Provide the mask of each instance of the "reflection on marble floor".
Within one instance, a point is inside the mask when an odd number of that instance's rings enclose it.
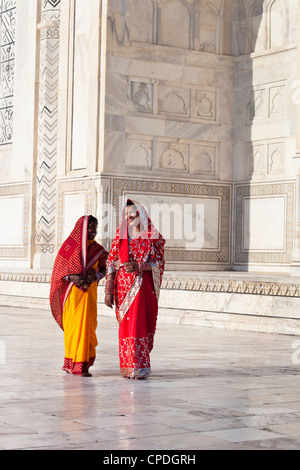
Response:
[[[152,377],[145,381],[124,380],[119,374],[117,341],[118,333],[116,321],[110,317],[99,317],[98,332],[99,343],[96,363],[92,369],[93,378],[72,377],[61,372],[63,356],[63,336],[48,312],[0,306],[1,327],[0,334],[1,353],[0,360],[0,449],[104,449],[109,450],[260,449],[300,449],[300,367],[292,359],[296,337],[175,325],[159,322],[152,357]]]

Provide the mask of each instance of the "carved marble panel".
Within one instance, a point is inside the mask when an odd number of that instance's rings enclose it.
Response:
[[[189,162],[189,145],[186,143],[179,143],[175,141],[162,140],[158,139],[156,145],[156,166],[161,169],[168,170],[181,173],[188,172]]]
[[[197,195],[186,195],[182,196],[165,194],[144,194],[132,192],[126,192],[126,197],[137,200],[146,207],[149,216],[154,225],[164,237],[166,241],[166,245],[168,249],[214,250],[220,251],[220,227],[219,223],[220,211],[220,197],[200,197]]]
[[[125,162],[126,167],[130,167],[139,169],[143,169],[143,170],[152,168],[152,138],[147,138],[146,136],[142,138],[128,138],[127,143]]]
[[[246,178],[256,176],[263,176],[266,172],[266,162],[265,147],[263,143],[261,144],[257,143],[257,144],[248,143],[246,147],[247,149],[247,161],[246,170],[245,174]]]
[[[269,143],[268,146],[268,173],[271,174],[278,173],[282,173],[285,169],[285,147],[283,142],[277,142],[273,143]]]
[[[151,83],[138,81],[130,81],[130,99],[131,109],[139,112],[146,113],[153,113],[153,86]]]
[[[183,88],[175,88],[159,86],[158,91],[158,112],[159,114],[179,116],[186,117],[190,117],[190,90]]]
[[[193,174],[197,174],[202,175],[207,177],[212,176],[217,176],[217,163],[219,151],[219,146],[216,144],[203,144],[193,143],[192,146],[190,168],[190,172]]]
[[[261,195],[254,197],[245,197],[243,201],[243,252],[256,252],[263,251],[268,252],[285,250],[285,230],[286,208],[286,195],[279,195],[267,196]]]
[[[266,140],[264,141],[249,142],[246,146],[247,158],[246,156],[245,177],[248,178],[253,178],[270,177],[279,174],[284,174],[286,168],[285,143],[281,140]]]
[[[269,91],[269,117],[277,117],[282,116],[285,114],[286,92],[286,87],[283,85],[280,85],[276,86],[270,86]]]
[[[204,121],[212,122],[216,122],[219,120],[217,111],[218,107],[219,99],[218,92],[214,90],[208,89],[195,89],[192,93],[192,117]]]
[[[176,198],[178,204],[184,204],[185,200],[192,198],[200,204],[205,202],[208,212],[204,212],[206,218],[211,209],[213,215],[212,220],[203,222],[207,224],[206,239],[206,249],[184,249],[178,248],[172,249],[166,245],[166,261],[171,263],[178,264],[178,262],[187,263],[230,264],[230,244],[231,184],[201,184],[182,182],[154,180],[122,178],[114,178],[112,185],[113,203],[116,213],[120,215],[125,197],[130,194],[134,194],[136,199],[145,198],[158,198],[163,202],[166,197],[170,203],[173,196],[176,205]],[[119,222],[117,217],[115,229]]]
[[[30,214],[30,183],[23,183],[25,184],[7,185],[0,185],[0,208],[2,221],[1,223],[3,228],[0,237],[0,258],[16,258],[20,259],[28,258],[29,254],[29,230],[30,224],[29,220]]]
[[[294,229],[294,214],[295,182],[288,182],[276,183],[237,185],[235,189],[235,215],[236,219],[235,232],[235,241],[234,262],[237,264],[290,264],[293,245]],[[274,236],[274,240],[269,239]]]
[[[249,104],[248,102],[249,114],[248,122],[251,123],[258,121],[274,119],[286,115],[286,82],[276,82],[274,83],[268,83],[258,86],[253,87],[250,91]]]
[[[249,121],[251,122],[255,120],[256,119],[262,118],[266,118],[267,116],[267,105],[268,107],[267,98],[267,92],[265,88],[260,88],[260,87],[253,90],[252,89],[250,93],[249,112]]]

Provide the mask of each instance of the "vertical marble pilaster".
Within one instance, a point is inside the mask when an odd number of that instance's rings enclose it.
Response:
[[[35,245],[34,268],[48,268],[52,266],[54,256],[55,240],[56,183],[57,163],[57,125],[58,101],[59,44],[60,0],[41,0],[41,21],[38,27],[40,31],[40,52],[39,75],[39,94],[38,127],[37,162],[36,175],[36,224]]]
[[[291,269],[291,274],[299,275],[300,271],[300,104],[299,93],[297,89],[296,97],[297,95],[296,110],[296,150],[294,158],[296,177],[295,217],[295,235],[294,246],[292,254]],[[299,87],[300,79],[300,0],[298,0],[298,11],[297,25],[298,31],[297,38],[297,81]]]

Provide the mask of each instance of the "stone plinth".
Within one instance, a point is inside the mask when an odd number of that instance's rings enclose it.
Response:
[[[247,273],[224,272],[216,273],[203,272],[199,273],[190,273],[166,272],[163,280],[159,304],[159,321],[186,325],[194,325],[230,329],[283,334],[300,335],[300,286],[299,279],[285,274]],[[6,305],[49,310],[48,298],[51,272],[41,273],[37,271],[25,271],[16,273],[5,271],[0,274],[0,305]],[[104,281],[99,283],[98,294],[98,315],[114,316],[114,312],[103,304],[104,292]]]

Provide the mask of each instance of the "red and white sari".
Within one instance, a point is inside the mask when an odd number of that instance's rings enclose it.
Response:
[[[133,201],[138,211],[141,223],[141,232],[131,240],[128,236],[127,224],[123,210],[122,220],[112,245],[108,260],[108,266],[107,275],[115,272],[114,296],[116,315],[119,325],[119,354],[121,374],[125,377],[134,378],[146,378],[150,373],[150,353],[153,347],[158,311],[158,301],[161,283],[164,270],[164,248],[165,240],[154,227],[144,207],[137,202]],[[123,266],[126,261],[146,262],[151,264],[151,270],[131,273],[126,273]]]

